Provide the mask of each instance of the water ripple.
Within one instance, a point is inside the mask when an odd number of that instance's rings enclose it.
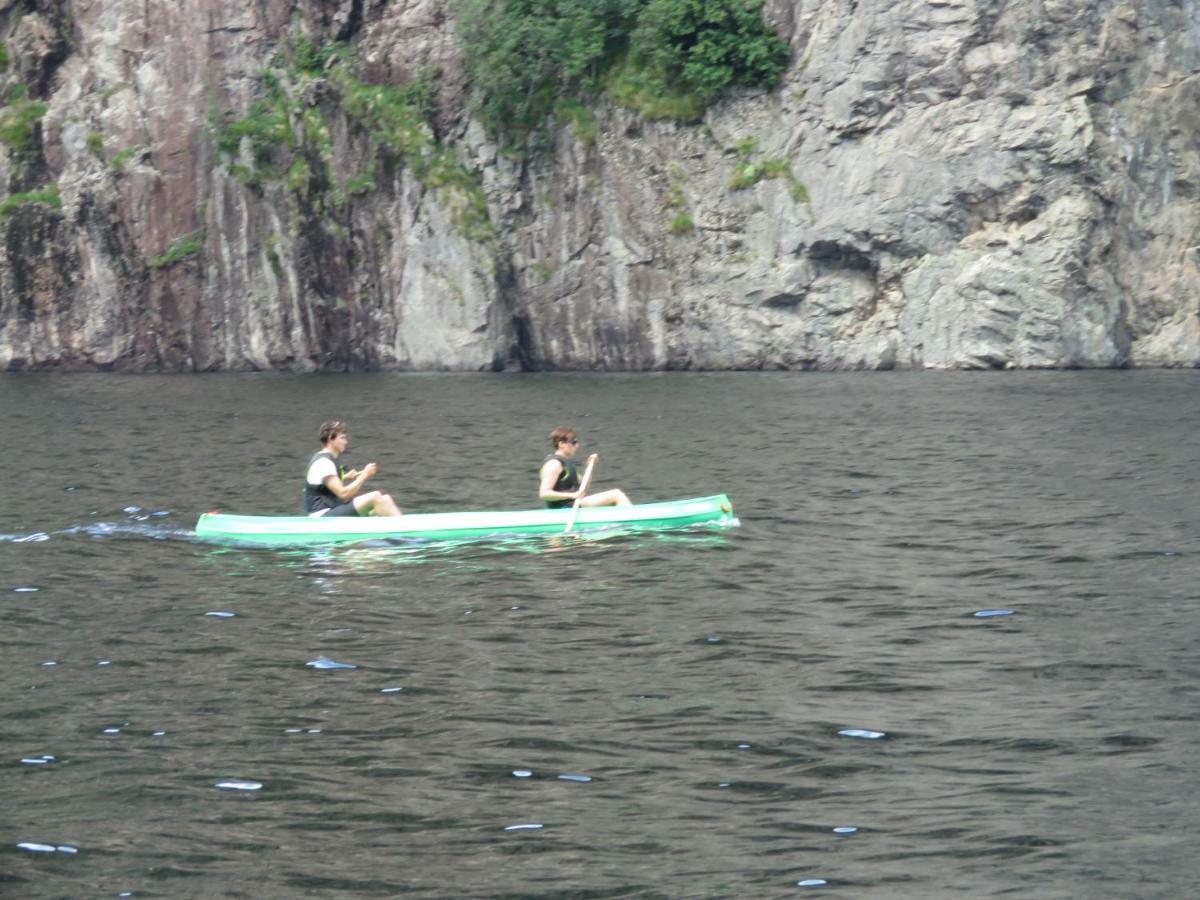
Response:
[[[1187,897],[1194,889],[1187,839],[1200,825],[1186,785],[1196,778],[1195,560],[1200,459],[1187,416],[1200,373],[925,373],[420,376],[0,379],[0,414],[21,430],[24,454],[59,474],[0,513],[5,705],[0,789],[21,814],[9,878],[17,895],[36,895],[51,865],[60,895],[87,895],[98,884],[139,893],[221,895],[237,877],[264,896],[557,897],[776,897],[804,891],[904,897],[1112,894],[1134,871],[1145,896]],[[291,513],[297,460],[307,455],[313,409],[344,410],[351,395],[357,431],[349,462],[379,461],[379,482],[411,510],[526,506],[550,418],[570,414],[602,456],[601,479],[645,499],[728,491],[743,525],[729,532],[286,550],[209,546],[190,539],[196,513],[214,507]],[[138,481],[87,475],[129,463]],[[320,659],[373,674],[314,672]],[[54,849],[18,852],[17,840]]]

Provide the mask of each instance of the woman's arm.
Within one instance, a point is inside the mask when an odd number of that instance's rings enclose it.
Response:
[[[539,499],[546,500],[574,499],[578,496],[576,492],[562,492],[554,490],[554,486],[563,470],[563,465],[558,459],[550,459],[542,466],[539,490]]]

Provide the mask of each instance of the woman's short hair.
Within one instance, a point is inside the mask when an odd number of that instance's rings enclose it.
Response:
[[[557,448],[559,444],[572,441],[576,438],[576,433],[574,429],[565,426],[561,426],[554,429],[549,436],[553,447]]]
[[[347,434],[348,432],[347,426],[341,421],[335,420],[322,423],[319,429],[319,441],[323,446],[338,435]]]

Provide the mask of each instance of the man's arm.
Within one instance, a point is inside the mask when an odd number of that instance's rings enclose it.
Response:
[[[342,502],[346,502],[358,495],[366,481],[376,473],[376,463],[370,463],[350,481],[345,483],[336,475],[328,475],[324,480],[324,485]]]

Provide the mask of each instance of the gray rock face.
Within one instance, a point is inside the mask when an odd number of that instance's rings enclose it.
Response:
[[[313,0],[0,2],[1,71],[0,220],[0,368],[233,369],[258,368],[567,369],[1196,366],[1200,360],[1200,14],[1195,1],[956,0],[773,1],[767,19],[790,41],[793,62],[777,90],[727,96],[697,124],[650,122],[605,101],[597,107],[594,137],[565,122],[551,128],[554,148],[518,158],[505,154],[471,118],[450,8],[439,0]],[[318,46],[347,41],[363,81],[399,85],[437,71],[435,133],[408,133],[408,142],[433,141],[476,188],[448,189],[403,153],[380,153],[380,137],[350,115],[330,65],[286,82],[288,133],[305,137],[290,154],[305,166],[258,179],[247,140],[235,156],[219,149],[221,128],[264,96],[262,73],[299,34]],[[472,190],[482,191],[496,236],[462,227]],[[24,140],[8,126],[29,101],[47,104]]]

